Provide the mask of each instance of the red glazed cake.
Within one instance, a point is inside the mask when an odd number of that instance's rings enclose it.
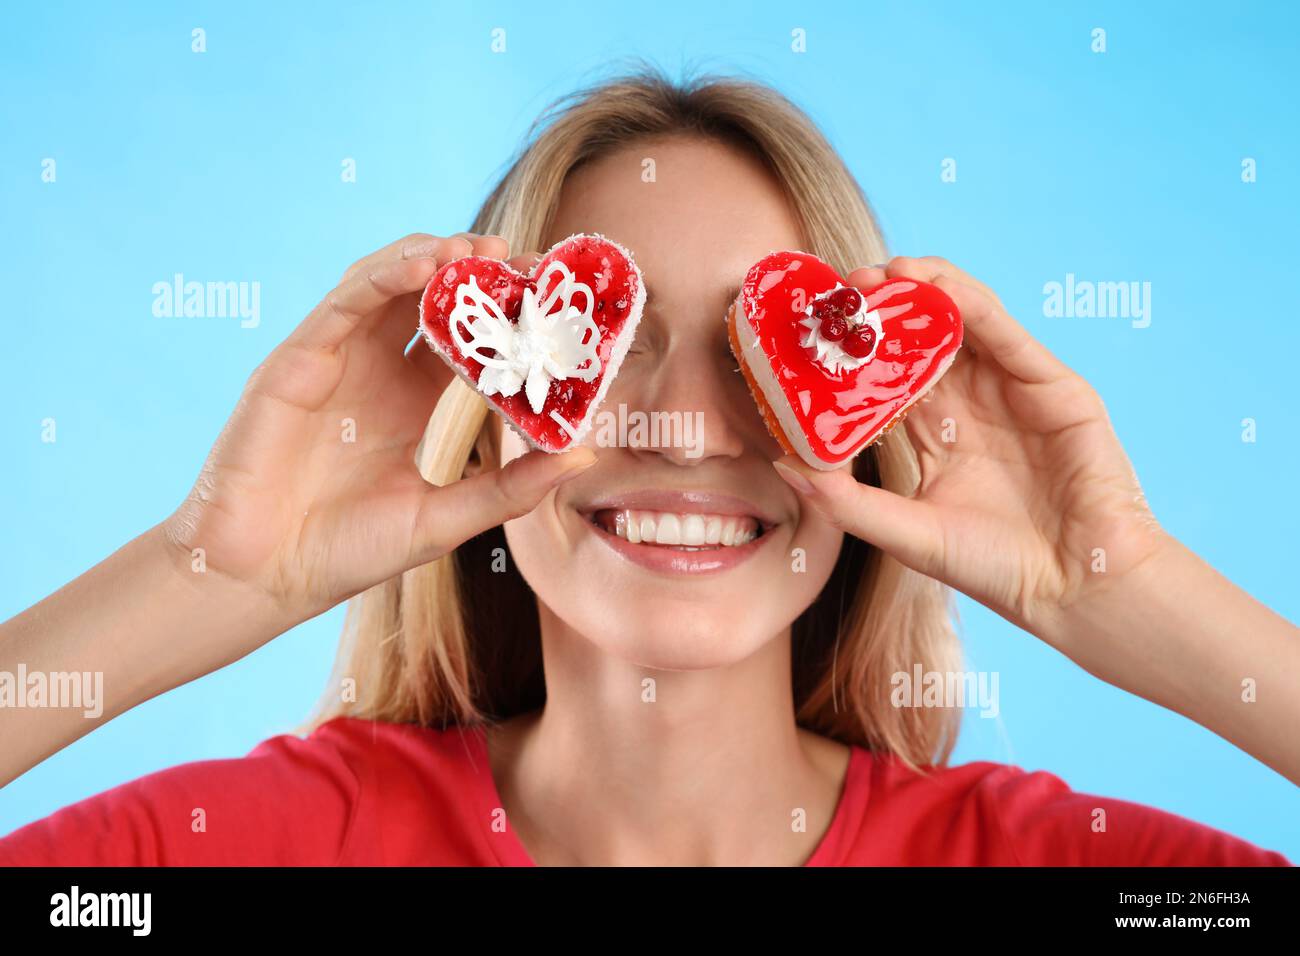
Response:
[[[429,282],[420,302],[420,329],[431,347],[533,447],[555,454],[582,442],[634,336],[646,300],[643,279],[629,252],[603,236],[579,234],[569,237],[549,250],[526,276],[498,259],[472,256],[446,263]]]
[[[847,286],[831,265],[808,253],[786,251],[772,253],[751,268],[727,317],[730,344],[769,430],[785,450],[820,470],[836,469],[876,441],[934,386],[953,361],[962,342],[962,321],[955,303],[935,285],[911,279],[892,279],[866,291]]]

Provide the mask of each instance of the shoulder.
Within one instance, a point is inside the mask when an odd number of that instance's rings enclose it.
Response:
[[[0,863],[12,865],[322,865],[373,861],[376,820],[384,806],[413,806],[422,798],[429,807],[454,796],[455,781],[464,777],[465,754],[456,752],[457,733],[351,718],[335,718],[303,736],[287,732],[264,739],[242,757],[196,761],[160,770],[71,804],[0,839]]]
[[[286,733],[262,741],[243,757],[198,760],[158,770],[70,804],[0,839],[0,864],[104,866],[129,865],[232,865],[294,863],[333,864],[345,840],[360,787],[354,770],[325,736],[304,738]]]
[[[427,766],[430,760],[450,768],[458,767],[476,755],[481,731],[478,727],[452,726],[442,729],[407,723],[398,723],[354,717],[342,716],[321,723],[305,738],[289,738],[334,754],[358,766],[369,767],[381,766],[391,769]],[[262,743],[258,749],[275,744],[284,738],[276,737]]]
[[[892,864],[906,865],[1289,865],[1285,858],[1213,828],[1161,810],[1128,801],[1077,792],[1056,774],[987,761],[914,770],[889,755],[874,755],[861,750],[861,760],[870,763],[868,808],[860,838],[865,846],[882,845]]]
[[[365,791],[381,786],[390,796],[419,795],[427,800],[438,795],[451,799],[464,798],[467,784],[491,779],[483,728],[458,726],[438,728],[349,717],[339,717],[320,725],[303,744],[327,753],[347,767]],[[278,738],[264,743],[262,747],[279,745]]]
[[[493,824],[500,814],[483,726],[455,726],[438,728],[340,716],[318,727],[309,739],[336,755],[357,781],[359,789],[355,820],[342,862],[366,865],[472,865],[493,863],[496,859],[492,846]]]

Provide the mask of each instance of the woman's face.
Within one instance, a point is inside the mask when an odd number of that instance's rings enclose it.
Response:
[[[693,137],[636,143],[573,172],[565,184],[548,245],[575,233],[600,233],[629,249],[642,271],[649,298],[634,342],[586,440],[597,450],[597,464],[555,490],[533,512],[504,525],[513,560],[546,609],[604,651],[644,666],[673,669],[705,668],[739,661],[782,632],[811,604],[827,580],[839,552],[842,534],[801,504],[770,464],[783,453],[767,431],[728,346],[725,315],[749,266],[773,250],[803,248],[800,227],[776,181],[756,160],[729,146]],[[644,415],[644,435],[629,427],[626,435],[637,447],[607,445],[618,429],[601,427],[601,416],[625,416],[630,425]],[[682,427],[660,427],[659,447],[648,447],[655,413],[673,413]],[[521,438],[502,426],[503,462],[525,453]]]

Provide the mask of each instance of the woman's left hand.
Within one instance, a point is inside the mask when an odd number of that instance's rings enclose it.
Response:
[[[780,462],[804,475],[814,489],[804,497],[840,528],[878,546],[913,569],[947,583],[1053,644],[1072,610],[1100,595],[1169,543],[1146,504],[1132,468],[1096,392],[1013,319],[990,289],[942,259],[894,258],[887,266],[856,270],[847,281],[865,291],[891,278],[912,278],[936,284],[955,301],[964,320],[965,342],[953,365],[929,395],[910,409],[903,424],[919,459],[921,481],[913,498],[856,482],[847,468],[821,473],[789,455]]]
[[[864,290],[895,276],[934,282],[956,301],[965,322],[966,344],[930,397],[911,408],[904,425],[919,458],[921,481],[912,498],[856,482],[847,468],[822,473],[787,455],[777,469],[821,513],[843,530],[874,544],[908,566],[960,590],[1061,651],[1095,676],[1193,718],[1300,785],[1300,750],[1293,733],[1300,716],[1300,631],[1226,579],[1156,524],[1097,393],[1010,317],[991,290],[939,258],[898,259],[881,268],[857,270],[848,280]]]

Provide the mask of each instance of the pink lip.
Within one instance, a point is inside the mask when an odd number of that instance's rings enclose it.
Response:
[[[671,491],[659,489],[645,489],[610,495],[583,505],[579,509],[584,524],[619,556],[651,571],[674,575],[696,575],[718,573],[733,569],[751,558],[766,544],[775,521],[751,503],[735,496],[696,491]],[[751,516],[758,519],[765,532],[744,545],[727,547],[722,546],[685,550],[667,546],[635,544],[606,531],[592,522],[589,517],[599,510],[624,508],[654,510],[668,512]]]

